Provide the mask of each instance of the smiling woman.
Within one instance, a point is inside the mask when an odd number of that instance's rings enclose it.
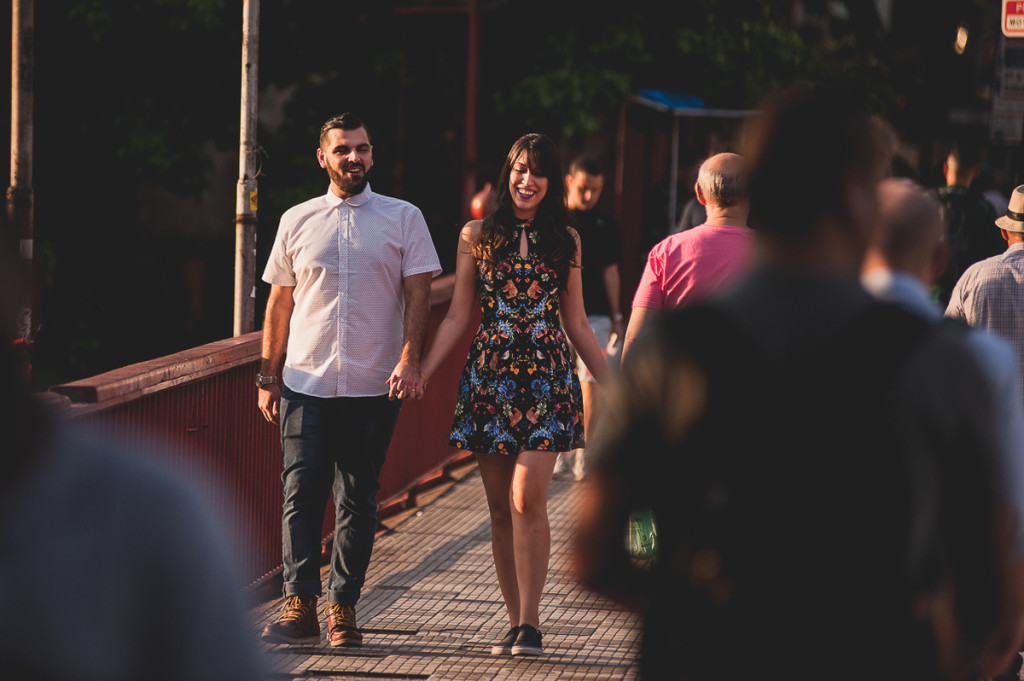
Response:
[[[545,135],[529,134],[519,139],[508,152],[496,186],[497,192],[490,213],[482,220],[469,221],[460,234],[454,291],[449,308],[421,367],[428,379],[462,336],[477,305],[483,307],[483,319],[472,343],[461,379],[450,444],[476,453],[492,521],[492,548],[498,580],[512,626],[506,637],[492,647],[492,654],[537,655],[542,653],[539,604],[547,573],[550,539],[546,501],[557,453],[584,446],[581,387],[567,341],[571,341],[597,380],[603,380],[609,371],[583,309],[580,242],[566,212],[563,183],[558,180],[561,168],[554,143]]]
[[[555,145],[547,136],[534,133],[522,136],[508,152],[496,186],[509,188],[497,193],[492,211],[482,222],[480,238],[474,243],[473,254],[485,273],[489,273],[501,249],[515,237],[523,238],[518,227],[521,221],[531,220],[541,251],[550,266],[565,280],[573,260],[577,255],[576,235],[565,228],[570,222],[565,206],[564,188],[560,182],[549,183],[549,178],[559,178],[561,170]],[[526,249],[521,243],[521,251]]]
[[[513,164],[509,179],[509,189],[514,207],[513,212],[516,218],[523,220],[532,219],[536,215],[539,205],[546,195],[548,186],[548,180],[546,176],[531,168],[528,152],[523,151]]]

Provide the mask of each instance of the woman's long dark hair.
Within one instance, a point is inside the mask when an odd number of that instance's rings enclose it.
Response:
[[[496,187],[496,197],[491,211],[484,220],[480,238],[473,248],[473,253],[486,279],[491,277],[495,263],[501,259],[500,251],[516,236],[516,228],[520,221],[515,217],[513,200],[509,190],[509,182],[513,165],[525,151],[530,171],[548,179],[548,187],[531,225],[538,235],[538,248],[546,264],[558,274],[560,287],[567,286],[569,272],[576,254],[576,242],[567,229],[571,219],[565,206],[565,192],[557,149],[553,141],[543,134],[531,133],[519,138],[511,148],[500,171]]]

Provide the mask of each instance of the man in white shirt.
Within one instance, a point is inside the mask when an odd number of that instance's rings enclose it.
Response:
[[[271,287],[265,318],[259,385],[259,407],[269,422],[280,422],[283,454],[283,570],[285,603],[281,616],[263,630],[263,639],[275,643],[320,642],[320,629],[316,605],[320,592],[321,527],[327,498],[333,491],[336,518],[326,610],[330,646],[359,646],[363,640],[354,615],[376,535],[379,476],[401,404],[397,399],[420,399],[423,389],[419,365],[427,329],[431,278],[441,270],[422,212],[410,203],[374,193],[366,180],[373,163],[369,133],[360,118],[348,113],[327,120],[322,129],[316,157],[331,179],[327,194],[299,204],[284,212],[263,278]]]

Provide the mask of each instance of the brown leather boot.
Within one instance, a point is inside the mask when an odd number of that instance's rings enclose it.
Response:
[[[263,640],[272,643],[286,644],[319,643],[320,639],[320,627],[317,615],[317,596],[307,597],[292,596],[287,598],[281,614],[277,620],[264,628],[261,636]]]
[[[328,602],[326,610],[327,616],[329,644],[333,647],[354,647],[362,645],[362,634],[356,626],[356,617],[355,606]]]

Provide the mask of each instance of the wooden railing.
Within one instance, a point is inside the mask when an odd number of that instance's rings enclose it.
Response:
[[[230,524],[237,539],[238,562],[250,589],[265,585],[279,574],[281,559],[281,446],[278,426],[267,423],[258,410],[254,380],[258,366],[262,333],[257,332],[224,340],[51,388],[63,403],[62,411],[70,418],[88,421],[87,426],[136,448],[143,455],[160,457],[162,463],[200,481],[215,510]],[[432,378],[426,399],[404,403],[381,476],[380,511],[382,519],[414,503],[416,492],[444,479],[449,468],[462,464],[468,455],[447,445],[458,381],[472,334],[473,328]],[[435,282],[432,299],[430,338],[447,310],[451,280]],[[333,512],[329,507],[324,522],[325,539],[333,528]]]

